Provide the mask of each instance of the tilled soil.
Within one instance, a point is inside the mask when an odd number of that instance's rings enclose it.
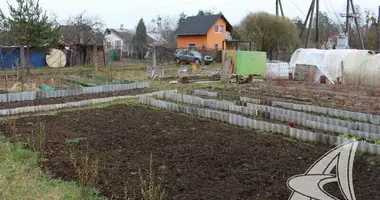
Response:
[[[9,102],[11,103],[0,102],[0,109],[13,108],[29,106],[43,105],[54,104],[58,104],[62,103],[79,101],[97,98],[103,98],[116,96],[131,95],[135,95],[147,93],[154,92],[154,89],[148,88],[144,88],[142,89],[136,89],[128,90],[113,92],[102,93],[92,94],[81,95],[64,97],[56,98],[44,99],[40,99],[32,101],[31,101]]]
[[[360,112],[375,114],[380,114],[380,89],[376,88],[364,87],[356,88],[352,86],[344,85],[335,85],[313,84],[295,81],[279,80],[274,80],[272,81],[265,81],[255,82],[248,84],[241,84],[236,87],[228,89],[228,91],[250,94],[259,97],[257,98],[275,99],[292,102],[296,101],[301,102],[313,103],[315,105],[323,106]]]
[[[314,145],[288,140],[279,136],[267,135],[217,122],[137,105],[117,105],[106,108],[63,113],[53,116],[41,116],[16,120],[16,136],[27,141],[38,122],[45,121],[46,140],[45,153],[47,159],[44,168],[49,171],[56,177],[68,180],[76,180],[75,172],[70,155],[74,148],[83,152],[87,146],[91,158],[97,157],[100,161],[99,167],[100,173],[98,187],[103,195],[117,199],[125,199],[125,191],[131,194],[134,188],[139,199],[140,184],[139,171],[145,172],[149,165],[149,159],[151,152],[153,156],[153,169],[155,173],[156,182],[162,184],[166,192],[165,199],[234,199],[281,200],[288,199],[290,192],[286,185],[287,179],[295,175],[302,174],[320,157],[332,148],[324,145]],[[380,199],[380,163],[379,158],[362,155],[358,155],[355,160],[354,167],[354,186],[357,199]],[[0,124],[0,131],[10,136],[7,123]],[[78,144],[69,145],[65,141],[77,138],[84,138]],[[335,196],[339,196],[339,188],[335,185],[328,190]]]

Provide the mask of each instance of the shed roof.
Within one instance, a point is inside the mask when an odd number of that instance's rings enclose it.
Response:
[[[112,29],[107,29],[111,31],[122,39],[126,41],[131,41],[133,40],[134,32],[130,30],[126,29],[114,29],[110,28]]]
[[[110,28],[105,31],[109,30],[125,41],[132,41],[135,34],[135,32],[134,30],[126,29],[114,29]],[[147,35],[147,40],[148,44],[162,44],[166,42],[165,40],[160,33],[148,32]]]
[[[177,29],[176,32],[177,35],[206,35],[207,33],[219,18],[223,18],[226,22],[227,26],[227,31],[231,31],[232,30],[232,26],[226,19],[223,14],[219,14],[215,15],[211,15],[197,16],[187,17],[181,24]]]

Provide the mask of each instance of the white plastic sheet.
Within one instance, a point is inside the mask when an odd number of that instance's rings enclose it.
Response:
[[[290,63],[290,68],[293,74],[298,64],[299,65],[306,65],[315,66],[319,69],[315,75],[314,80],[315,82],[319,82],[320,76],[326,76],[334,84],[337,78],[341,78],[343,74],[343,62],[344,58],[348,56],[350,52],[355,51],[350,49],[329,50],[309,49],[297,49],[292,56]]]

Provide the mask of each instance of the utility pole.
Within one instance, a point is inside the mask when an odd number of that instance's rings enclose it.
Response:
[[[319,0],[312,0],[312,2],[311,2],[307,16],[300,34],[300,38],[302,41],[302,37],[304,32],[306,28],[308,23],[309,23],[308,28],[307,37],[306,41],[305,48],[308,48],[310,37],[311,30],[313,23],[312,25],[314,15],[314,11],[316,7],[316,39],[317,45],[319,42]]]
[[[350,41],[350,19],[352,19],[353,17],[355,24],[356,28],[361,44],[362,49],[365,49],[364,44],[364,43],[358,22],[358,16],[355,9],[353,2],[353,0],[347,0],[346,14],[345,15],[341,14],[341,16],[346,18],[346,36],[348,37],[348,41]],[[351,15],[350,13],[350,6],[352,10],[352,11]],[[348,45],[349,47],[349,44]]]
[[[358,17],[356,12],[355,9],[353,2],[353,0],[350,0],[352,10],[353,16],[354,14],[354,19],[356,27],[359,37],[361,43],[362,49],[365,49],[364,43],[361,32],[360,33],[360,28],[358,22]]]
[[[282,18],[284,18],[284,14],[281,0],[276,0],[276,16],[279,16],[279,9],[281,12]],[[277,60],[279,59],[280,49],[280,48],[281,47],[277,46]],[[272,51],[272,55],[273,57],[273,53]]]
[[[281,12],[282,17],[284,17],[284,14],[281,0],[276,0],[276,16],[279,16],[279,9]]]
[[[346,8],[346,16],[345,14],[346,20],[346,31],[347,37],[349,37],[349,33],[350,29],[349,24],[349,19],[350,15],[349,10],[350,6],[349,5],[350,1],[349,3],[350,0],[347,0],[346,5],[347,3]]]
[[[280,15],[279,14],[279,0],[276,0],[276,16]]]
[[[378,15],[377,26],[377,50],[380,50],[380,5],[379,7]]]
[[[316,40],[317,48],[319,48],[319,41],[320,43],[319,36],[319,0],[316,0]]]

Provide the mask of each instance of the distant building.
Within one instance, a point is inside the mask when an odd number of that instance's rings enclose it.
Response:
[[[216,15],[194,16],[185,19],[181,24],[176,31],[178,48],[201,48],[205,47],[208,49],[222,49],[223,41],[230,40],[232,39],[231,34],[232,26],[222,14]]]
[[[124,29],[122,25],[119,29],[109,28],[106,29],[105,34],[105,45],[108,50],[113,49],[119,50],[123,53],[130,55],[133,51],[133,43],[132,45],[133,38],[135,34],[135,30],[125,29]],[[158,46],[167,44],[165,40],[160,33],[155,33],[149,32],[151,33],[147,33],[147,38],[148,46],[152,46],[154,45]]]
[[[337,41],[335,49],[349,49],[348,36],[346,36],[346,35],[342,33],[338,35],[337,40]]]

